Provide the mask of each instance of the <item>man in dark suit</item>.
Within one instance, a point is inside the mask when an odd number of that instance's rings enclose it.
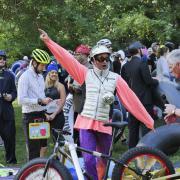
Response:
[[[148,112],[152,117],[153,113],[153,105],[152,88],[156,87],[158,84],[158,80],[152,78],[148,67],[147,62],[141,60],[141,50],[142,44],[139,42],[134,42],[136,43],[132,43],[129,47],[129,52],[131,56],[130,60],[122,67],[121,75],[123,79],[127,82],[129,86],[134,92],[140,100]],[[133,116],[130,113],[129,122],[129,148],[135,147],[136,146],[138,142],[140,137],[144,136],[149,130],[139,121]]]

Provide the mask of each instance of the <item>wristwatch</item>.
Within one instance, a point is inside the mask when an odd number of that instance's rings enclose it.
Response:
[[[41,98],[38,98],[38,103],[39,105],[43,105],[42,100]]]
[[[175,115],[176,108],[175,107],[172,111],[172,114]]]

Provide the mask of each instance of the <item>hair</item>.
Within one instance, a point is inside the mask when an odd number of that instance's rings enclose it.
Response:
[[[155,42],[151,44],[151,47],[154,53],[158,52],[157,51],[157,47],[158,49],[159,43],[157,42]]]
[[[173,64],[180,63],[180,49],[176,49],[172,51],[168,54],[167,59],[168,63]]]
[[[160,46],[157,51],[157,56],[159,59],[161,55],[162,56],[165,55],[168,51],[169,50],[166,46],[162,45],[164,46]]]
[[[139,50],[136,48],[131,48],[133,49],[129,49],[128,51],[131,57],[132,56],[133,56],[139,53]]]
[[[48,73],[45,79],[45,87],[47,88],[51,87],[55,87],[58,88],[59,86],[59,79],[57,75],[57,80],[56,81],[52,81],[50,78],[50,75],[51,71],[49,72]]]

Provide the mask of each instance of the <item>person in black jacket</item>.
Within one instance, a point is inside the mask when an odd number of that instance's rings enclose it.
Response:
[[[15,136],[16,132],[15,127],[15,123],[14,110],[12,104],[12,102],[16,99],[17,95],[17,93],[15,83],[15,78],[13,74],[8,70],[6,68],[6,54],[5,52],[0,50],[0,135],[2,138],[4,142],[4,145],[6,153],[6,162],[9,163],[16,164],[17,162],[15,152]]]
[[[140,49],[142,46],[140,42],[135,42],[129,46],[129,53],[131,54],[131,58],[122,68],[121,74],[122,78],[126,81],[131,89],[132,89],[146,109],[148,113],[152,116],[153,114],[153,105],[152,88],[156,87],[158,84],[158,80],[152,78],[148,67],[147,62],[142,61],[141,58],[140,53]],[[136,146],[138,142],[140,137],[144,136],[149,130],[140,122],[133,116],[130,113],[129,122],[129,148],[131,148]]]

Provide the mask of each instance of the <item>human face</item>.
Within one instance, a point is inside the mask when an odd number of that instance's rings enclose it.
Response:
[[[94,64],[98,69],[103,70],[107,69],[108,67],[109,58],[110,58],[109,54],[105,53],[101,54],[99,54],[96,58],[95,60],[94,58]]]
[[[170,71],[175,77],[179,79],[180,77],[180,61],[179,63],[173,64],[169,64],[169,67]]]
[[[0,68],[3,68],[4,67],[6,62],[2,56],[0,56]]]
[[[83,61],[84,63],[87,59],[87,55],[79,53],[75,53],[74,57],[79,61],[79,63],[83,64]]]
[[[49,76],[52,81],[56,81],[58,77],[58,72],[54,70],[53,70],[49,72]]]
[[[41,72],[45,71],[46,64],[42,64],[40,63],[37,67],[37,72],[39,73],[43,73]]]

